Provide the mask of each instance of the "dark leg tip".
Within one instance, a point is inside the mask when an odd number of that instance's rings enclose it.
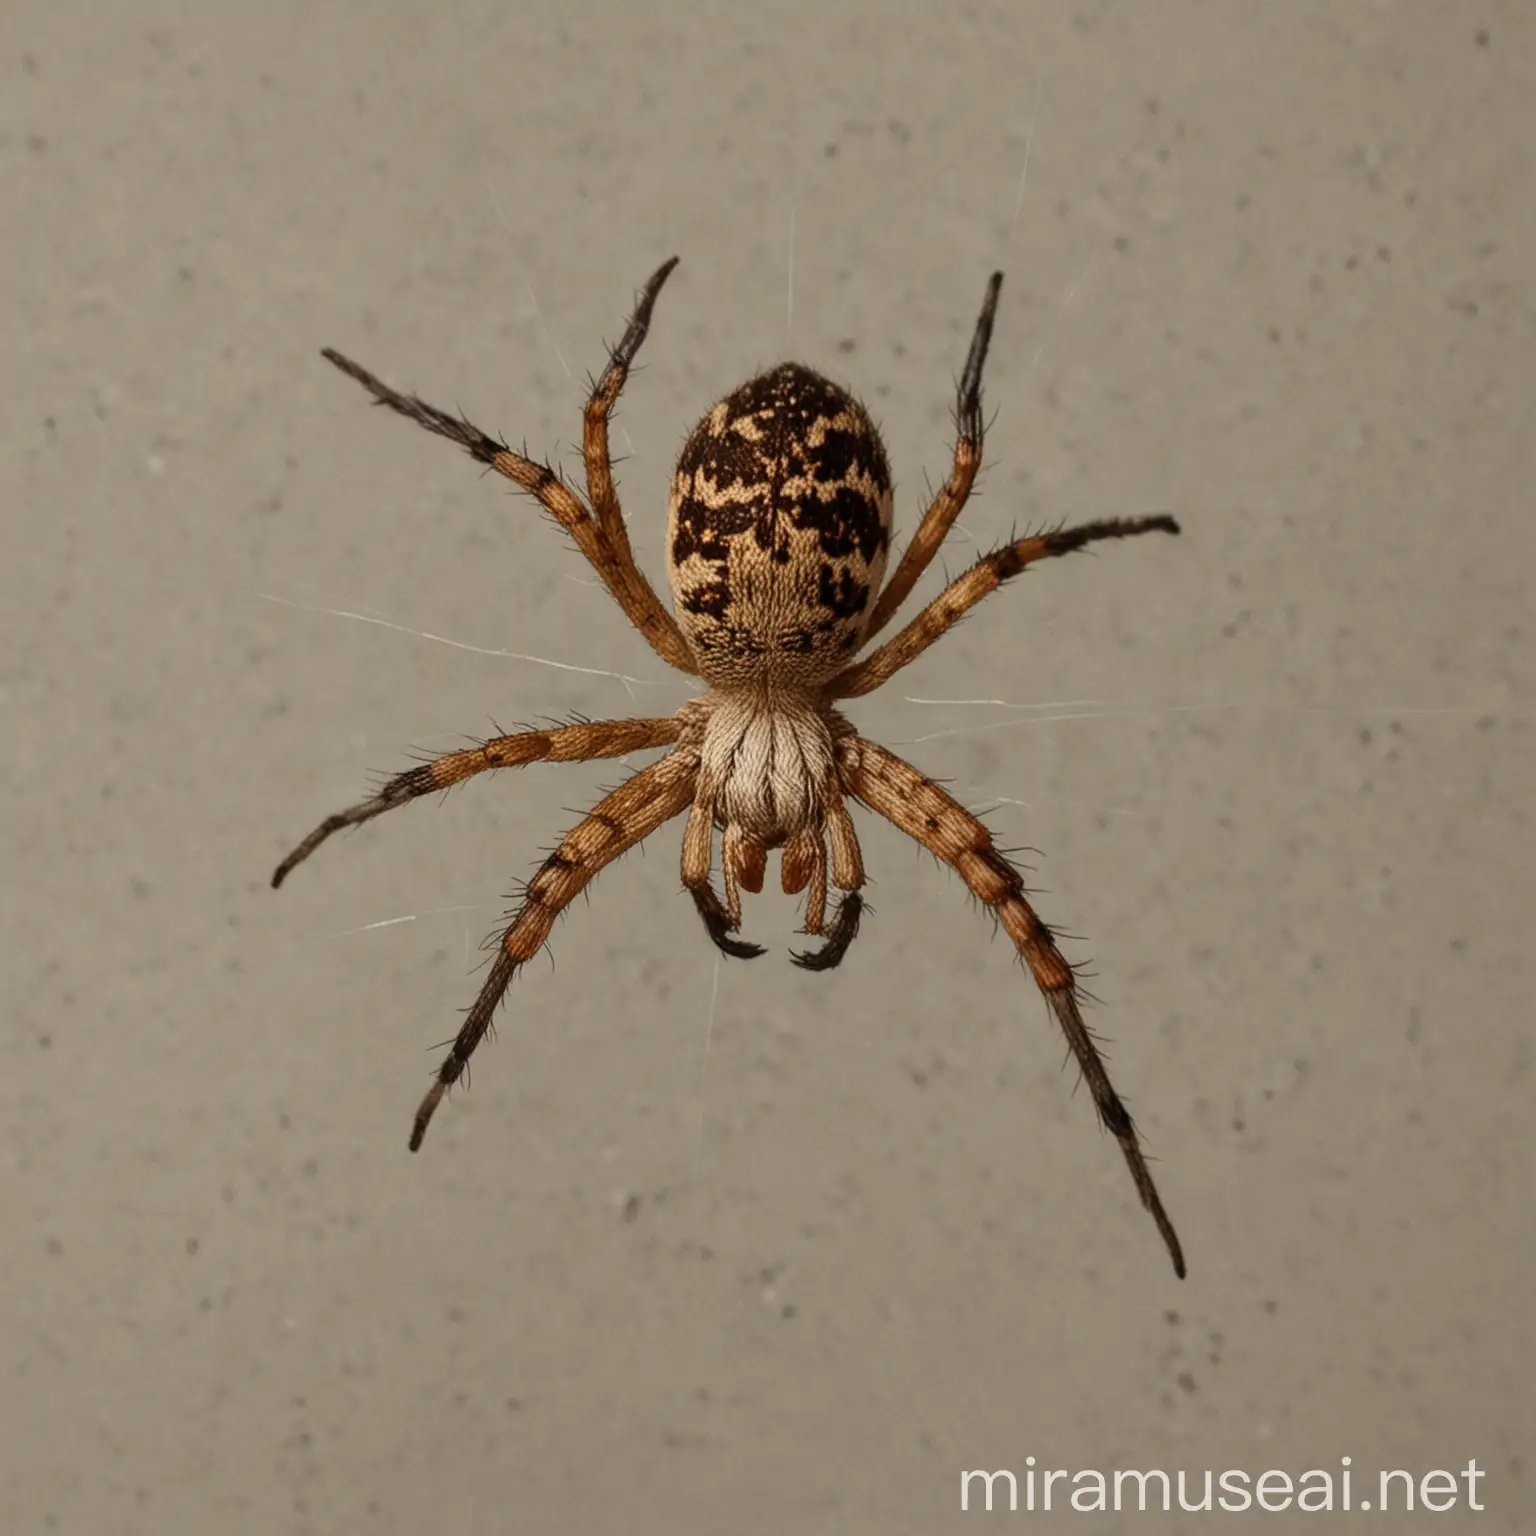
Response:
[[[814,951],[792,951],[790,955],[791,963],[803,970],[810,972],[821,972],[834,968],[840,961],[841,957],[829,958],[828,953],[830,945]]]
[[[767,952],[764,947],[751,942],[734,939],[724,935],[717,936],[712,933],[711,937],[722,952],[730,957],[740,959],[750,959],[760,957]]]
[[[409,1148],[412,1153],[419,1151],[423,1143],[428,1126],[446,1090],[447,1084],[440,1080],[432,1086],[421,1103],[416,1114],[409,1143]]]
[[[610,366],[628,370],[647,334],[657,296],[668,278],[679,263],[680,258],[674,255],[661,265],[644,286],[624,336],[612,353]]]
[[[743,959],[758,958],[767,951],[761,946],[733,938],[729,915],[712,889],[706,887],[690,892],[711,940],[721,952],[732,958]]]
[[[988,282],[981,313],[978,319],[958,390],[957,418],[960,431],[967,440],[980,444],[984,428],[981,406],[981,379],[993,329],[1003,276],[1000,271],[993,273]]]
[[[659,290],[664,283],[680,263],[680,256],[674,255],[662,263],[646,285],[647,292],[653,293]]]
[[[270,884],[273,889],[280,888],[286,879],[311,852],[314,845],[308,838],[305,843],[292,851],[278,864],[271,877]]]
[[[839,965],[858,932],[864,903],[858,892],[848,892],[841,900],[826,941],[821,948],[811,951],[795,952],[791,954],[792,963],[804,970],[815,972],[827,971]]]

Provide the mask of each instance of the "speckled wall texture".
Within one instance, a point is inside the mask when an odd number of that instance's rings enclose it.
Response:
[[[0,964],[0,1532],[924,1535],[976,1526],[1204,1531],[1221,1512],[1082,1518],[1023,1510],[1028,1469],[1304,1472],[1352,1467],[1357,1508],[1385,1468],[1458,1477],[1438,1531],[1529,1529],[1531,1322],[1532,519],[1536,237],[1531,152],[1535,11],[1519,0],[1442,3],[912,3],[80,4],[13,6],[0,56],[3,835]],[[276,893],[269,870],[306,829],[412,759],[526,720],[668,714],[687,696],[538,509],[453,449],[380,410],[318,357],[325,344],[577,473],[583,392],[649,272],[680,254],[613,430],[639,563],[660,583],[669,475],[684,434],[735,383],[787,356],[827,372],[867,403],[890,448],[898,552],[949,464],[954,388],[988,272],[1007,272],[986,379],[987,467],[942,560],[952,575],[1016,527],[1172,512],[1184,530],[1037,566],[850,715],[1022,847],[1041,911],[1093,973],[1093,1014],[1190,1259],[1179,1283],[1030,979],[949,871],[860,810],[871,910],[842,967],[821,977],[787,964],[800,914],[772,869],[742,928],[769,956],[720,963],[679,883],[679,821],[602,875],[516,982],[499,1028],[413,1158],[409,1117],[478,982],[476,946],[545,851],[625,766],[536,766],[491,776],[335,839]],[[1019,1514],[960,1512],[962,1472],[1013,1471]],[[1265,1530],[1320,1528],[1292,1507]]]

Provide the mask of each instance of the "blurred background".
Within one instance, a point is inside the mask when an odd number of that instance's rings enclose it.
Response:
[[[1518,3],[938,4],[79,4],[15,7],[0,58],[4,225],[4,817],[0,1529],[8,1532],[407,1532],[926,1533],[957,1528],[964,1468],[1329,1468],[1484,1469],[1483,1514],[1443,1513],[1439,1529],[1518,1530],[1530,1496],[1532,724],[1532,11]],[[835,975],[793,970],[795,903],[754,899],[745,930],[771,957],[720,965],[678,883],[676,825],[604,875],[516,983],[496,1040],[412,1159],[408,1123],[509,891],[621,767],[533,767],[418,804],[329,846],[274,895],[270,867],[315,822],[421,752],[543,715],[666,713],[686,696],[531,503],[367,400],[317,356],[325,344],[575,470],[583,391],[649,272],[681,254],[614,430],[633,542],[659,584],[668,471],[684,433],[720,393],[786,354],[833,373],[869,403],[889,441],[903,538],[949,465],[952,394],[988,272],[1008,273],[987,378],[988,470],[944,557],[952,573],[1018,525],[1173,510],[1185,531],[1038,568],[851,714],[1032,853],[1039,907],[1094,967],[1100,1029],[1190,1257],[1179,1284],[1029,980],[954,879],[886,826],[860,816],[874,914]],[[1171,1514],[1146,1530],[1202,1530],[1209,1516]]]

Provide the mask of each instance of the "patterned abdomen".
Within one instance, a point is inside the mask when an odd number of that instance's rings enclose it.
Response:
[[[871,600],[884,574],[891,522],[891,478],[883,443],[863,407],[828,379],[798,364],[784,364],[743,384],[714,407],[688,437],[675,472],[669,508],[668,572],[679,622],[709,683],[727,687],[773,682],[813,686],[844,668],[862,640]]]

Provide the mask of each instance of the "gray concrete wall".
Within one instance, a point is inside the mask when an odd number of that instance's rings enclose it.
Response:
[[[1438,1529],[1517,1530],[1529,1499],[1530,1225],[1532,17],[1523,4],[700,4],[87,5],[13,7],[1,63],[4,803],[0,1531],[927,1533],[956,1529],[962,1468],[1356,1469],[1484,1467],[1484,1515],[1442,1514]],[[316,820],[422,750],[538,715],[664,712],[685,697],[534,508],[443,445],[376,411],[316,355],[325,343],[575,469],[582,387],[648,271],[682,254],[621,414],[622,489],[643,563],[658,579],[668,466],[687,427],[725,388],[787,352],[837,374],[870,403],[889,438],[904,534],[948,462],[951,394],[987,271],[1008,271],[987,385],[990,469],[945,558],[953,571],[1016,525],[1173,509],[1186,531],[1033,571],[855,713],[1034,855],[1041,909],[1095,966],[1101,1028],[1191,1258],[1179,1285],[1029,981],[950,875],[863,817],[874,914],[840,972],[792,970],[793,904],[759,898],[746,925],[773,957],[720,968],[678,886],[676,827],[608,873],[560,927],[418,1159],[404,1149],[411,1109],[477,983],[470,966],[508,891],[618,767],[531,768],[398,813],[327,849],[274,895],[269,868]],[[1205,1530],[1194,1514],[1136,1528]]]

